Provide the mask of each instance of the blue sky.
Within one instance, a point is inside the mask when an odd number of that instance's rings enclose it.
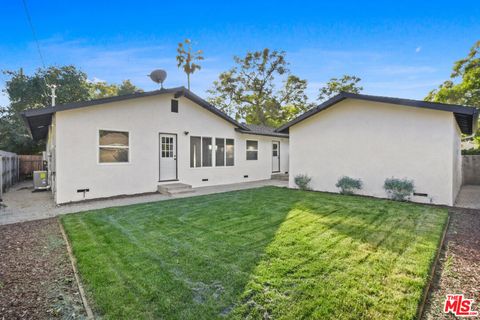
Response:
[[[203,49],[205,58],[202,70],[192,76],[192,90],[205,98],[206,92],[219,73],[233,66],[232,56],[267,47],[285,51],[293,73],[309,81],[309,97],[314,101],[319,87],[331,78],[349,74],[361,77],[365,93],[419,99],[448,78],[454,61],[464,57],[475,41],[480,39],[480,6],[477,1],[334,1],[322,2],[240,1],[196,2],[180,1],[53,1],[27,0],[40,44],[47,65],[74,64],[87,73],[92,80],[99,79],[117,83],[124,79],[129,79],[147,91],[157,88],[146,75],[153,69],[162,68],[168,71],[167,88],[186,84],[186,77],[175,65],[176,44],[185,38],[191,38],[198,49]],[[20,0],[10,0],[1,3],[0,23],[0,70],[22,68],[29,73],[42,65]],[[8,100],[3,93],[0,97],[0,105],[8,104]],[[7,77],[0,75],[0,88]]]

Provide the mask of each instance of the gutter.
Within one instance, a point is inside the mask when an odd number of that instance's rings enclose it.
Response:
[[[238,128],[235,128],[235,132],[236,131],[243,134],[249,134],[254,135],[267,136],[281,138],[289,138],[289,136],[288,134],[273,132],[271,134],[267,133],[264,133],[249,131]]]

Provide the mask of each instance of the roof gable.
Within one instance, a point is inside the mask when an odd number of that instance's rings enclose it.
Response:
[[[114,102],[154,96],[165,94],[174,94],[174,98],[184,97],[192,101],[198,105],[211,112],[242,130],[249,131],[251,130],[244,125],[238,122],[206,101],[185,88],[186,87],[179,87],[175,88],[163,89],[147,92],[143,92],[92,100],[88,101],[70,103],[62,105],[46,107],[46,108],[28,110],[22,113],[22,116],[32,136],[36,140],[38,140],[46,138],[48,131],[48,127],[51,123],[52,115],[57,112],[101,105]]]
[[[286,133],[290,127],[320,112],[325,110],[346,99],[353,99],[385,103],[397,105],[435,110],[440,111],[452,112],[454,115],[459,127],[464,134],[471,134],[476,131],[478,119],[478,111],[476,108],[459,105],[447,104],[416,100],[387,97],[342,92],[316,107],[309,110],[303,114],[282,126],[275,131]]]

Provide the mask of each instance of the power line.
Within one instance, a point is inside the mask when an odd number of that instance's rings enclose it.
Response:
[[[22,1],[26,15],[32,34],[34,39],[36,43],[37,50],[40,57],[40,58],[43,68],[46,68],[45,61],[41,51],[40,46],[36,33],[28,8],[26,1],[27,0],[22,0]]]
[[[43,56],[38,38],[31,17],[30,12],[29,12],[26,0],[22,0],[23,5],[27,19],[28,22],[32,33],[41,62],[42,66],[46,71],[46,66],[44,57]],[[56,104],[55,103],[55,90],[57,87],[55,84],[49,85],[46,79],[46,77],[43,77],[46,86],[51,89],[52,92],[50,96],[51,96],[52,100],[52,105]],[[49,96],[44,88],[43,92],[44,91],[45,96]]]

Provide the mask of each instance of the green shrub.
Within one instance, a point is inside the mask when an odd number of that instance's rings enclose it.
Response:
[[[356,179],[346,176],[344,176],[340,178],[336,184],[336,187],[340,189],[340,193],[350,195],[355,193],[355,191],[362,189],[363,184],[361,180],[360,179]]]
[[[414,191],[414,184],[412,180],[404,179],[398,179],[391,177],[393,178],[387,178],[384,183],[384,188],[390,198],[394,200],[403,201],[408,200]]]
[[[480,155],[480,148],[470,148],[472,149],[461,150],[461,154],[464,155]]]
[[[300,175],[296,175],[294,179],[295,184],[297,185],[300,190],[311,190],[310,186],[309,185],[312,179],[312,178],[305,174],[298,174]]]

